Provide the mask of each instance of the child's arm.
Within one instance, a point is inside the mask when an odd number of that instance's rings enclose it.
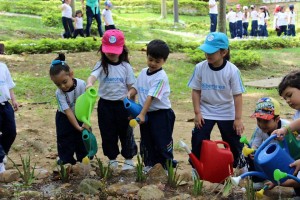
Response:
[[[203,126],[204,122],[204,120],[200,111],[200,104],[201,94],[201,90],[197,90],[193,89],[192,92],[192,99],[193,105],[195,116],[194,121],[195,125],[197,128],[201,128]]]
[[[292,132],[296,131],[300,129],[300,118],[292,122],[287,126],[283,127],[279,129],[274,130],[272,133],[273,134],[277,134],[277,139],[282,140],[284,137],[288,132]]]
[[[9,90],[12,103],[14,110],[17,111],[19,107],[19,104],[17,103],[13,89],[11,89]]]
[[[64,110],[65,113],[68,119],[73,126],[74,128],[75,126],[76,130],[80,131],[81,133],[83,130],[83,128],[79,125],[73,112],[69,107],[68,109]]]
[[[154,97],[150,96],[147,96],[147,98],[144,105],[142,110],[138,116],[136,117],[140,119],[140,122],[139,123],[141,124],[145,122],[145,117],[152,103]]]
[[[92,86],[93,86],[93,85],[97,79],[95,76],[92,75],[88,77],[87,81],[86,88],[88,88]]]
[[[237,135],[241,135],[242,134],[244,130],[244,126],[242,122],[242,94],[238,94],[233,96],[234,100],[235,112],[234,129],[236,130]]]
[[[133,99],[137,93],[137,90],[135,88],[131,87],[128,91],[127,96],[128,99]]]

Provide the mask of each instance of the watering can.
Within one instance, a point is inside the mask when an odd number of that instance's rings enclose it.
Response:
[[[82,133],[82,139],[84,143],[84,145],[87,151],[88,151],[88,155],[86,156],[90,157],[93,157],[97,152],[98,148],[96,139],[93,133],[86,129],[84,129]]]
[[[232,166],[234,159],[228,143],[223,141],[219,141],[203,140],[200,154],[200,159],[197,158],[183,141],[179,141],[179,145],[186,150],[189,156],[194,167],[198,173],[201,179],[214,183],[222,183],[229,176],[233,173],[233,168]],[[226,148],[220,148],[218,145],[221,144]]]
[[[293,159],[298,160],[296,159],[300,159],[300,141],[296,139],[295,135],[289,130],[288,129],[288,134],[285,135],[284,139],[287,145],[287,147],[289,151],[289,153]],[[280,146],[283,147],[284,147],[282,142],[281,144],[280,142]]]
[[[136,122],[136,123],[134,121],[131,121],[130,124],[132,126],[136,126],[136,124],[137,123],[139,123],[140,119],[136,118],[140,113],[141,112],[143,107],[139,104],[132,100],[127,98],[124,98],[123,101],[125,109],[128,111],[129,115],[133,117]],[[147,114],[145,117],[145,121],[147,121]]]
[[[278,136],[276,135],[271,135],[268,139],[264,141],[261,145],[256,151],[254,155],[254,166],[257,171],[253,171],[245,173],[238,177],[232,177],[231,180],[234,185],[238,185],[239,181],[244,178],[248,176],[257,176],[261,178],[269,180],[276,184],[285,182],[288,178],[283,178],[279,180],[275,180],[274,175],[274,171],[277,169],[288,174],[290,178],[294,172],[295,168],[288,167],[295,160],[289,155],[287,147],[283,149],[278,143],[273,143],[269,144],[270,140],[271,141]],[[286,147],[286,142],[285,145]]]
[[[82,94],[76,99],[75,110],[75,114],[77,119],[87,125],[91,127],[91,124],[90,119],[92,111],[94,107],[95,102],[98,95],[97,91],[94,87],[90,87]]]

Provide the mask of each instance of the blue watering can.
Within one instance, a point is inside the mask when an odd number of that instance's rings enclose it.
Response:
[[[129,112],[130,116],[134,118],[135,119],[139,122],[139,119],[136,118],[140,113],[141,112],[143,107],[139,104],[132,100],[127,98],[124,98],[123,101],[125,109]],[[147,121],[147,114],[145,117],[145,121]]]
[[[238,185],[239,181],[244,178],[248,176],[256,176],[265,179],[269,180],[275,184],[286,182],[287,178],[291,178],[300,183],[300,179],[293,176],[295,169],[288,166],[295,161],[289,154],[288,149],[285,142],[285,148],[281,148],[279,144],[275,143],[268,143],[278,136],[276,135],[271,135],[268,139],[264,141],[261,145],[256,151],[254,155],[254,166],[257,171],[253,171],[245,173],[238,177],[232,177],[231,180],[234,185]],[[274,177],[274,171],[278,170],[287,174],[285,175],[287,176],[276,179]]]

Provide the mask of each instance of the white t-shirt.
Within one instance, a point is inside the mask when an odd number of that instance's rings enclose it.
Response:
[[[75,79],[77,83],[75,89],[69,92],[63,92],[62,90],[58,89],[56,91],[56,97],[58,104],[58,111],[65,113],[65,110],[71,108],[74,113],[75,111],[75,106],[76,100],[79,96],[85,92],[86,84],[83,80],[75,78]]]
[[[15,87],[15,83],[13,81],[10,73],[8,69],[6,64],[1,62],[0,63],[0,103],[10,100],[11,98],[9,90]]]
[[[288,18],[289,20],[288,19],[289,24],[291,24],[295,25],[295,15],[296,17],[295,10],[292,14],[292,12],[289,12]]]
[[[258,20],[258,12],[255,10],[251,11],[251,15],[250,13],[252,21],[257,20]]]
[[[287,26],[288,24],[288,16],[287,14],[282,12],[278,12],[277,15],[277,24],[275,25],[280,26]]]
[[[266,139],[270,137],[267,133],[265,133],[257,126],[255,130],[252,135],[252,137],[250,141],[250,145],[253,146],[259,147]],[[280,119],[281,125],[278,129],[287,125],[291,123],[288,120],[284,119]],[[276,142],[278,141],[274,140],[270,143],[278,143]]]
[[[143,68],[137,79],[137,82],[132,86],[137,90],[138,94],[139,102],[143,107],[145,103],[148,96],[150,96],[154,97],[154,98],[150,107],[148,111],[154,111],[162,109],[170,109],[171,107],[171,103],[169,99],[170,91],[170,89],[168,77],[164,70],[162,69],[153,73],[147,73],[148,69],[149,68]]]
[[[83,29],[83,18],[81,17],[76,17],[75,24],[75,28],[78,29]]]
[[[227,15],[227,17],[226,17],[229,22],[231,23],[235,23],[236,21],[236,12],[232,11],[230,11]]]
[[[102,17],[103,16],[105,20],[104,20],[105,25],[107,26],[110,25],[114,25],[114,20],[113,22],[112,14],[111,10],[107,9],[103,9],[102,13]],[[108,24],[105,23],[106,21]]]
[[[237,17],[237,21],[242,21],[243,17],[243,13],[240,11],[236,13]]]
[[[122,62],[119,64],[114,65],[110,64],[108,64],[108,71],[109,73],[107,77],[101,65],[101,61],[100,61],[98,62],[97,62],[91,74],[97,78],[99,82],[99,86],[98,93],[101,98],[108,100],[116,101],[119,100],[123,100],[127,95],[128,90],[127,85],[131,85],[135,83],[136,79],[134,75],[133,70],[130,64],[126,62]]]
[[[189,81],[188,86],[195,90],[201,90],[200,109],[202,115],[204,119],[219,120],[235,120],[235,109],[233,96],[244,93],[245,91],[239,69],[233,64],[228,61],[227,60],[224,68],[214,69],[209,66],[206,60],[197,64],[193,74]]]
[[[250,15],[248,11],[246,14],[244,12],[243,15],[242,19],[243,23],[249,22],[249,15]],[[244,15],[248,14],[247,15],[247,16]]]
[[[218,10],[216,1],[214,0],[209,0],[209,6],[213,5],[213,7],[209,7],[209,13],[212,14],[218,14]]]
[[[265,25],[265,14],[262,12],[260,12],[258,18],[258,25]]]
[[[62,15],[63,17],[72,18],[72,9],[70,5],[65,3],[62,5]]]

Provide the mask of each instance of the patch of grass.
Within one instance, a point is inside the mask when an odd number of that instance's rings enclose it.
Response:
[[[57,167],[59,174],[59,176],[63,183],[66,183],[70,181],[71,166],[69,165],[65,165],[61,162],[62,163],[58,163]]]
[[[177,174],[178,164],[177,165],[175,169],[174,169],[172,160],[167,160],[166,167],[167,165],[168,178],[167,183],[170,187],[175,188],[177,188],[179,185],[183,180],[183,179],[179,177],[181,176]]]
[[[97,171],[101,179],[102,178],[104,180],[106,180],[112,177],[112,169],[110,169],[110,165],[105,166],[101,160],[101,159],[96,156],[95,156],[97,163],[97,167],[98,167]]]

